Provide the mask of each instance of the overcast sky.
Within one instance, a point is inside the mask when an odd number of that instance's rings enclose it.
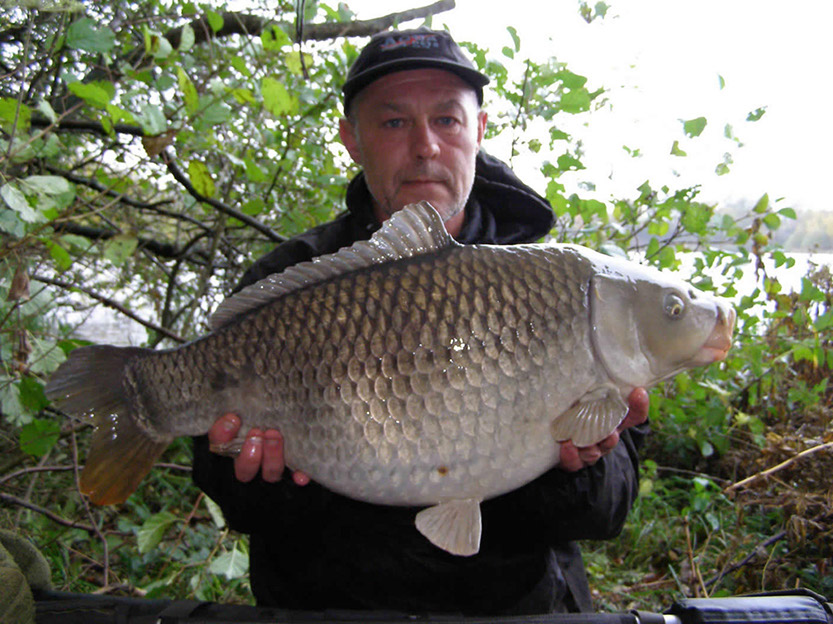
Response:
[[[831,82],[833,0],[610,0],[607,18],[588,24],[578,16],[578,0],[457,0],[457,9],[434,17],[434,27],[447,25],[456,39],[475,41],[499,57],[502,46],[512,44],[505,25],[516,26],[522,42],[521,55],[544,59],[553,55],[576,72],[590,77],[590,86],[607,88],[611,109],[594,113],[587,129],[577,129],[586,144],[588,174],[602,196],[632,197],[636,187],[649,178],[657,186],[667,183],[675,187],[702,184],[702,198],[712,201],[755,200],[766,191],[772,199],[785,197],[781,205],[805,209],[833,210],[828,181],[833,164],[833,125],[827,116],[833,97]],[[353,0],[348,3],[362,20],[397,10],[429,3],[425,0]],[[697,139],[684,138],[680,120],[702,116],[709,120],[705,132]],[[732,154],[731,174],[717,177],[715,169],[728,151]],[[518,162],[515,167],[524,175],[536,186],[533,163]],[[746,122],[747,113],[766,106],[766,114],[756,123]],[[689,155],[684,158],[669,155],[675,139]],[[724,137],[724,126],[729,123],[743,147]],[[622,146],[640,150],[641,158],[631,158]]]

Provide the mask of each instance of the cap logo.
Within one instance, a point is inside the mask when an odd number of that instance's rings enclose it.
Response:
[[[418,34],[405,37],[389,37],[381,43],[380,48],[383,51],[387,51],[406,47],[421,48],[425,49],[434,48],[439,48],[439,41],[437,36],[433,34]]]

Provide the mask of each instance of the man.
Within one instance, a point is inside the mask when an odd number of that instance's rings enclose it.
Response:
[[[561,443],[561,464],[525,487],[482,504],[484,530],[480,553],[472,557],[455,557],[431,545],[414,527],[414,509],[363,504],[329,492],[298,472],[285,479],[280,432],[252,430],[234,462],[209,453],[207,438],[195,439],[194,481],[222,507],[231,528],[250,534],[251,584],[258,604],[295,609],[367,609],[474,614],[591,610],[589,589],[575,539],[605,539],[617,535],[637,493],[637,434],[627,428],[647,419],[647,394],[639,388],[631,397],[631,411],[618,432],[592,447],[578,449],[570,442]],[[506,166],[479,150],[488,118],[480,108],[486,77],[478,72],[447,33],[423,30],[382,33],[372,38],[349,72],[343,91],[346,118],[340,124],[340,135],[351,156],[363,169],[346,190],[347,213],[283,244],[256,262],[241,281],[240,288],[286,267],[370,237],[385,219],[408,204],[428,199],[444,219],[448,230],[459,242],[507,244],[534,241],[548,233],[554,218],[547,202],[519,181]],[[227,413],[219,419],[207,437],[215,444],[232,440],[240,425],[239,416]]]

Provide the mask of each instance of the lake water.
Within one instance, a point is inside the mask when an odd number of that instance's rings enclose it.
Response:
[[[142,325],[121,315],[109,308],[101,305],[93,309],[76,331],[75,336],[101,344],[111,344],[121,346],[141,346],[147,342],[147,331]],[[789,268],[784,266],[776,268],[772,259],[764,261],[768,275],[777,279],[781,285],[783,292],[800,291],[802,279],[807,274],[811,264],[833,266],[833,253],[792,253],[787,255],[795,260],[794,266]],[[744,272],[743,277],[735,286],[738,292],[738,298],[752,293],[759,284],[751,264]],[[694,258],[692,253],[687,261],[685,255],[681,256],[684,268],[679,272],[685,276],[687,267],[693,266]],[[715,283],[722,286],[726,280],[720,274],[712,275]]]

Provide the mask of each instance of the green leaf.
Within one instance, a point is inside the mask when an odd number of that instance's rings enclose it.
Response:
[[[235,56],[231,58],[231,64],[234,69],[247,78],[251,76],[251,72],[247,66],[245,60],[241,57]]]
[[[43,175],[33,175],[22,180],[23,184],[30,189],[39,194],[53,196],[60,196],[70,193],[74,195],[74,189],[70,183],[64,178],[59,176]]]
[[[502,54],[508,58],[513,59],[514,59],[514,57],[515,51],[511,48],[505,45],[502,49]]]
[[[771,213],[766,215],[763,219],[764,225],[771,230],[777,230],[781,224],[781,220],[779,216],[773,213]]]
[[[671,151],[671,155],[682,157],[686,157],[688,154],[679,147],[679,141],[675,140],[672,146]]]
[[[221,30],[224,24],[223,17],[219,14],[213,11],[208,11],[206,15],[209,25],[215,33]]]
[[[247,178],[252,182],[257,183],[265,183],[268,179],[262,170],[255,162],[248,158],[244,159]]]
[[[520,47],[521,43],[516,29],[511,26],[507,26],[507,30],[511,37],[512,38],[515,52],[520,51]]]
[[[20,389],[17,383],[13,383],[9,377],[4,377],[0,379],[0,407],[5,418],[13,424],[24,425],[32,421],[32,416],[25,409],[21,401],[20,393]]]
[[[587,81],[587,77],[576,74],[568,70],[561,70],[555,74],[556,79],[561,81],[565,88],[572,90],[578,90],[583,88]]]
[[[796,212],[793,208],[784,208],[778,211],[778,214],[785,218],[794,220],[798,218]]]
[[[17,130],[24,132],[28,130],[30,125],[31,111],[29,107],[22,103],[18,104],[18,100],[11,98],[5,97],[0,99],[0,127],[7,132],[11,133],[13,125]]]
[[[66,360],[66,356],[63,350],[59,348],[55,342],[38,338],[33,336],[31,339],[33,350],[29,357],[30,365],[30,369],[33,373],[46,375],[50,374],[56,370],[60,364]]]
[[[193,114],[197,112],[199,105],[199,96],[193,83],[182,68],[183,67],[177,66],[177,73],[178,83],[183,96],[187,112]]]
[[[148,517],[137,532],[137,543],[140,554],[148,553],[159,545],[169,527],[179,521],[177,516],[167,511],[163,511]]]
[[[203,106],[202,111],[199,117],[200,120],[210,125],[218,125],[226,122],[232,117],[232,112],[229,106],[222,102],[217,101],[213,101],[206,106]],[[205,98],[201,98],[201,102],[205,102]]]
[[[569,154],[565,153],[558,157],[557,161],[558,167],[561,171],[576,170],[580,170],[585,168],[581,162],[577,159]]]
[[[41,100],[37,106],[37,110],[42,114],[49,119],[50,122],[55,123],[57,120],[57,114],[49,103],[45,100]]]
[[[559,108],[565,112],[573,114],[587,111],[590,107],[591,99],[589,92],[584,89],[577,89],[568,91],[562,94],[559,103]]]
[[[8,207],[15,211],[22,220],[29,223],[43,221],[43,217],[38,211],[34,210],[23,193],[11,182],[0,188],[0,195],[3,199]]]
[[[203,501],[206,506],[214,524],[219,529],[226,527],[226,522],[220,506],[208,496],[204,496]]]
[[[22,406],[32,414],[37,413],[49,405],[49,401],[44,394],[44,386],[34,376],[23,376],[18,384],[19,390],[19,395]]]
[[[698,137],[703,131],[707,124],[707,119],[704,117],[699,117],[694,119],[683,121],[684,133],[690,137]]]
[[[161,107],[151,104],[147,104],[142,107],[138,120],[142,127],[144,134],[150,136],[155,136],[161,134],[167,130],[167,121]]]
[[[241,578],[247,574],[249,565],[248,558],[242,551],[238,550],[236,543],[234,548],[230,551],[223,554],[213,560],[208,568],[213,574],[222,575],[229,579]]]
[[[292,43],[290,38],[287,33],[283,31],[280,27],[274,25],[271,27],[264,29],[261,35],[261,40],[264,50],[271,51],[276,51]]]
[[[301,52],[294,50],[287,53],[285,56],[286,65],[289,71],[294,75],[299,76],[303,75],[303,67],[301,61]],[[309,67],[313,64],[313,56],[305,53],[303,57],[304,66]]]
[[[767,107],[761,107],[749,113],[745,121],[755,122],[761,119],[765,113]]]
[[[96,22],[89,18],[82,18],[72,23],[67,30],[66,43],[69,47],[95,53],[106,53],[111,51],[115,44],[115,35],[113,31],[105,27],[98,28]]]
[[[752,211],[757,214],[761,214],[767,211],[769,207],[769,199],[768,194],[764,194],[758,201]]]
[[[712,214],[712,210],[709,206],[699,203],[692,203],[684,208],[681,221],[685,230],[694,234],[704,234]]]
[[[191,49],[195,42],[195,34],[193,29],[189,24],[185,24],[182,28],[181,32],[180,43],[178,49],[181,52],[185,52]]]
[[[282,83],[272,77],[267,77],[262,80],[261,86],[264,103],[265,108],[273,115],[277,117],[287,114],[293,113],[297,107],[297,100],[290,95]]]
[[[56,443],[60,434],[60,425],[56,422],[52,420],[40,419],[35,419],[20,430],[19,440],[20,447],[23,452],[37,457],[41,457],[47,453]]]
[[[189,163],[188,168],[188,173],[190,181],[199,194],[205,197],[212,197],[215,192],[215,185],[206,165],[199,161],[194,160]]]
[[[733,159],[730,153],[724,153],[723,161],[716,166],[715,171],[718,176],[725,175],[730,172],[730,165],[733,164]]]
[[[120,234],[111,238],[105,243],[103,253],[105,258],[109,260],[114,266],[121,266],[133,253],[138,245],[138,239],[134,236],[126,234]]]

